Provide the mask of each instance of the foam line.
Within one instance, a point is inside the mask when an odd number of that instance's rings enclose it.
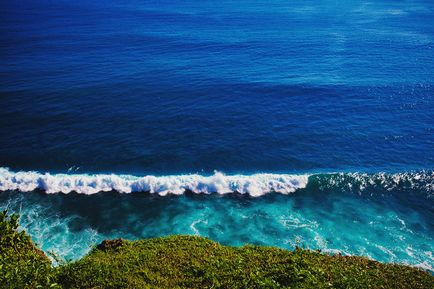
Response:
[[[99,192],[112,191],[117,191],[121,193],[144,192],[156,193],[163,196],[169,194],[173,194],[177,195],[182,194],[186,191],[190,191],[196,193],[213,193],[224,194],[234,192],[256,196],[260,196],[270,192],[276,192],[284,194],[289,194],[294,192],[298,189],[306,187],[309,175],[269,174],[237,175],[224,175],[223,173],[217,172],[210,176],[203,176],[195,174],[187,175],[157,176],[150,176],[138,177],[130,175],[100,174],[89,175],[87,174],[52,174],[46,173],[42,174],[34,171],[27,171],[13,172],[6,168],[0,168],[0,191],[13,190],[17,190],[23,192],[28,192],[37,189],[43,190],[47,193],[65,193],[76,192],[82,194],[94,194]]]
[[[358,172],[350,173],[302,174],[298,175],[288,174],[272,174],[268,173],[247,175],[226,175],[220,172],[216,172],[210,176],[204,176],[196,174],[182,175],[156,176],[149,175],[141,177],[129,175],[105,174],[59,174],[41,173],[33,171],[26,171],[14,172],[0,166],[0,191],[15,190],[23,192],[28,192],[38,189],[50,193],[65,193],[76,192],[82,194],[94,194],[99,192],[116,191],[121,193],[144,192],[156,193],[163,196],[169,194],[181,195],[186,191],[197,193],[214,193],[223,194],[236,192],[253,196],[261,196],[270,192],[289,194],[309,186],[314,189],[323,191],[330,189],[351,192],[362,192],[368,190],[380,190],[384,192],[393,192],[397,190],[408,189],[427,193],[428,198],[434,198],[434,171],[392,173],[377,173],[371,174]]]

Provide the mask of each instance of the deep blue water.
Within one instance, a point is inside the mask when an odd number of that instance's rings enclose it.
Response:
[[[430,0],[410,1],[236,1],[17,1],[0,2],[0,186],[0,207],[22,212],[21,223],[45,250],[54,250],[66,258],[76,258],[85,254],[91,245],[103,239],[123,236],[131,239],[172,234],[199,234],[227,244],[238,245],[251,243],[291,248],[297,245],[334,252],[363,255],[382,261],[407,263],[434,270],[434,3]]]

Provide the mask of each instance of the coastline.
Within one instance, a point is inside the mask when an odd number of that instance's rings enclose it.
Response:
[[[9,216],[5,210],[0,217],[0,272],[1,284],[7,288],[289,288],[364,288],[368,286],[372,288],[430,288],[434,281],[434,276],[420,269],[404,265],[381,263],[364,257],[335,255],[330,255],[315,251],[297,248],[293,251],[271,247],[247,245],[240,247],[224,246],[203,237],[180,235],[129,241],[123,239],[107,240],[96,246],[85,257],[72,262],[58,261],[60,266],[54,267],[49,259],[32,241],[24,231],[18,232],[18,215]]]

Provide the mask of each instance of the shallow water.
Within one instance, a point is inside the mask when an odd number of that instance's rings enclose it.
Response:
[[[231,193],[223,190],[218,193],[201,193],[188,191],[180,195],[141,192],[123,193],[114,190],[97,193],[76,189],[77,192],[47,194],[47,189],[28,192],[6,191],[0,194],[0,205],[21,213],[21,224],[46,251],[52,251],[66,259],[75,259],[81,257],[94,245],[104,239],[122,237],[132,239],[177,234],[193,234],[208,237],[224,244],[242,245],[247,243],[276,246],[291,249],[297,246],[321,250],[326,252],[368,256],[377,260],[416,265],[433,271],[433,209],[434,177],[430,172],[409,175],[334,174],[310,176],[304,185],[288,195],[264,191],[261,197],[253,197],[248,193]]]

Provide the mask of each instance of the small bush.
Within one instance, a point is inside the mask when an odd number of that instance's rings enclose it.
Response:
[[[18,231],[18,216],[13,214],[8,217],[7,210],[0,213],[0,284],[1,288],[61,288],[56,282],[55,270],[52,267],[50,261],[42,251],[35,247],[30,238],[24,231]]]

